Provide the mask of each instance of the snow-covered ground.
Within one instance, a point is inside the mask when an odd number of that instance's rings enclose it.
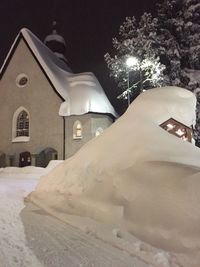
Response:
[[[20,213],[21,213],[24,207],[24,203],[23,199],[27,194],[33,190],[39,179],[33,178],[36,174],[28,174],[28,178],[22,173],[20,179],[20,174],[14,174],[13,170],[9,173],[9,169],[0,170],[0,195],[1,199],[0,204],[0,267],[9,267],[13,266],[20,267],[24,267],[28,266],[32,267],[41,266],[36,257],[26,243],[26,239],[23,222],[20,217]]]
[[[155,248],[142,241],[125,231],[120,230],[116,225],[110,225],[98,222],[89,218],[70,215],[65,216],[59,220],[32,203],[26,201],[26,197],[30,192],[34,190],[40,176],[46,171],[39,168],[29,169],[23,168],[6,168],[0,171],[0,194],[1,198],[0,205],[0,267],[89,267],[173,267],[192,266],[199,267],[200,258],[196,253],[189,256],[182,254],[175,254]],[[191,256],[193,257],[193,263],[191,263]]]
[[[118,246],[112,246],[112,243],[102,241],[103,236],[109,233],[109,238],[117,239],[125,246],[129,245],[128,237],[125,241],[117,229],[106,229],[99,225],[86,218],[81,218],[74,216],[69,216],[69,225],[48,214],[40,208],[30,203],[24,203],[24,197],[34,189],[38,181],[39,176],[44,173],[44,170],[37,168],[31,169],[6,168],[0,170],[0,194],[1,198],[0,205],[0,267],[66,267],[64,266],[74,267],[132,267],[136,266],[141,267],[154,266],[146,263],[146,261],[143,257],[139,258],[135,255],[117,248]],[[165,261],[165,257],[160,252],[154,255],[149,251],[149,257],[156,262]],[[140,242],[135,240],[135,246],[132,251],[144,251],[145,249]]]

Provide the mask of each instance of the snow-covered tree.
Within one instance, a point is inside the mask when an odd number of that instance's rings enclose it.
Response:
[[[139,22],[136,21],[135,17],[127,18],[120,28],[119,37],[113,39],[113,46],[116,54],[112,57],[109,53],[105,55],[106,62],[110,71],[110,75],[114,77],[118,82],[119,87],[123,90],[122,97],[127,97],[127,80],[130,79],[130,89],[132,93],[137,92],[137,94],[141,92],[141,89],[147,89],[151,87],[162,85],[174,85],[186,88],[194,92],[197,97],[197,111],[196,140],[200,143],[200,41],[200,4],[199,0],[164,0],[157,5],[157,18],[153,18],[150,14],[144,13]],[[125,65],[126,59],[130,56],[136,57],[140,64],[130,69]],[[154,63],[146,69],[145,65],[145,61]],[[158,75],[153,76],[154,73]]]
[[[180,56],[180,68],[182,69],[186,68],[195,69],[200,69],[200,46],[199,42],[200,36],[200,4],[199,0],[164,0],[163,2],[157,5],[158,9],[158,22],[160,31],[168,31],[174,39],[177,45]]]
[[[110,75],[114,77],[122,91],[121,97],[126,99],[129,93],[135,96],[141,92],[142,90],[162,85],[164,78],[163,74],[164,66],[160,63],[160,59],[157,52],[157,19],[152,18],[151,14],[144,13],[139,22],[136,21],[135,17],[127,17],[124,23],[120,26],[118,38],[113,38],[113,47],[115,51],[115,55],[112,57],[108,52],[105,56],[105,60],[110,70]],[[137,63],[131,66],[127,66],[126,62],[129,57],[134,57]]]
[[[197,145],[200,146],[200,4],[199,0],[183,0],[183,16],[184,24],[183,28],[180,42],[180,46],[182,50],[182,63],[189,81],[187,88],[191,90],[196,94],[197,98],[196,119],[195,135]]]
[[[169,84],[181,86],[194,92],[197,97],[197,113],[196,136],[196,140],[200,145],[200,80],[199,76],[200,62],[200,42],[199,44],[200,36],[200,4],[199,0],[165,0],[157,6],[158,14],[159,35],[163,41],[160,46],[163,57],[161,54],[161,61],[164,57],[165,62],[162,61],[166,66],[167,73],[169,78]],[[173,43],[173,45],[168,45],[168,43]],[[170,36],[170,38],[166,37]]]
[[[168,29],[172,35],[178,39],[180,35],[181,34],[179,34],[181,30],[183,25],[182,8],[183,4],[183,0],[163,0],[162,3],[158,3],[157,6],[157,13],[159,24],[163,29]]]
[[[183,57],[185,61],[184,62],[185,67],[189,68],[190,69],[200,69],[200,1],[198,0],[184,0],[182,13],[183,15],[184,25],[182,31],[180,43],[183,53],[184,57]]]
[[[183,0],[165,0],[161,3],[157,4],[158,22],[158,35],[160,39],[159,46],[159,54],[162,62],[166,67],[166,76],[168,80],[168,85],[173,85],[185,87],[188,83],[188,79],[183,68],[182,63],[183,55],[180,44],[183,32],[184,21],[183,16],[183,9],[182,11]]]

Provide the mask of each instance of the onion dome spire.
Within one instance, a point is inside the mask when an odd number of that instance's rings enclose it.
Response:
[[[55,21],[53,21],[52,28],[52,33],[46,36],[44,40],[44,44],[55,53],[58,57],[59,58],[64,61],[67,62],[67,60],[64,55],[66,50],[66,44],[64,39],[61,35],[57,33],[57,22]]]

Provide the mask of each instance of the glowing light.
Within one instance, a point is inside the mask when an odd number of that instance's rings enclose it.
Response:
[[[168,125],[167,123],[168,130],[172,130],[174,127],[175,126],[169,123]]]
[[[132,67],[138,65],[139,62],[137,58],[135,57],[128,57],[126,61],[126,65],[129,67]]]
[[[180,138],[183,139],[181,140],[188,141],[188,138],[184,136]]]
[[[180,129],[179,129],[175,132],[180,136],[182,136],[185,132]]]

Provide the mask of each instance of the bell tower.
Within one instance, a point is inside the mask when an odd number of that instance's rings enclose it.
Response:
[[[57,33],[57,22],[55,21],[53,21],[52,28],[52,33],[46,36],[44,40],[44,44],[55,53],[58,58],[62,60],[66,63],[67,63],[67,59],[65,57],[66,45],[65,41],[63,37]]]

